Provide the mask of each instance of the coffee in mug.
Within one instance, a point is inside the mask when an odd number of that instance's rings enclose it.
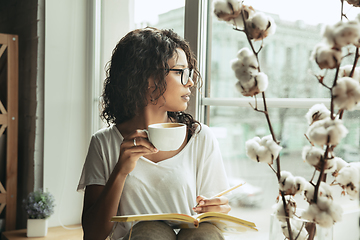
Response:
[[[182,123],[160,123],[156,124],[152,124],[148,126],[148,130],[146,131],[148,135],[149,140],[158,150],[163,151],[171,151],[179,149],[183,143],[185,139],[186,135],[186,125]]]

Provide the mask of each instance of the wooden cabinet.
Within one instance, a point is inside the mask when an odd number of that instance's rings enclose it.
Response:
[[[5,173],[5,183],[0,183],[0,214],[4,209],[6,210],[5,219],[5,230],[14,230],[16,226],[16,210],[17,188],[18,149],[18,35],[0,34],[0,136],[4,134],[6,135],[6,159],[5,164],[6,168]]]

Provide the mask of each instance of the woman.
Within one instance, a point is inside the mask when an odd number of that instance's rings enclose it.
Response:
[[[207,239],[224,239],[218,229],[212,225],[205,223],[196,229],[181,230],[178,234],[164,222],[140,222],[131,229],[131,223],[114,223],[109,221],[112,216],[154,213],[181,213],[191,215],[210,211],[227,213],[231,210],[226,197],[210,199],[206,198],[224,190],[228,187],[226,176],[217,142],[208,127],[197,122],[190,115],[183,112],[187,107],[191,88],[197,83],[196,78],[198,74],[195,59],[187,43],[171,30],[160,30],[153,28],[146,28],[132,31],[122,38],[115,48],[108,68],[102,96],[102,117],[110,126],[95,133],[92,137],[78,189],[85,190],[82,223],[85,239],[105,239],[108,235],[112,239],[129,239],[129,235],[134,239],[191,239],[190,235],[196,239],[203,239],[195,236],[200,235]],[[187,137],[181,147],[174,151],[159,151],[150,143],[144,130],[152,123],[179,122],[187,124]],[[199,202],[199,207],[193,207]]]

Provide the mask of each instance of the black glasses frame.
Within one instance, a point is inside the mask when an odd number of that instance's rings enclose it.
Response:
[[[185,68],[183,69],[168,69],[168,71],[182,72],[181,73],[181,83],[185,86],[188,82],[190,77],[192,80],[194,69]],[[185,79],[184,81],[184,77],[185,75]]]

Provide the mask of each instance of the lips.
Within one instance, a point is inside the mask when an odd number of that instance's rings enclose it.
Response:
[[[186,101],[189,101],[190,99],[190,94],[191,93],[187,94],[180,97]]]

